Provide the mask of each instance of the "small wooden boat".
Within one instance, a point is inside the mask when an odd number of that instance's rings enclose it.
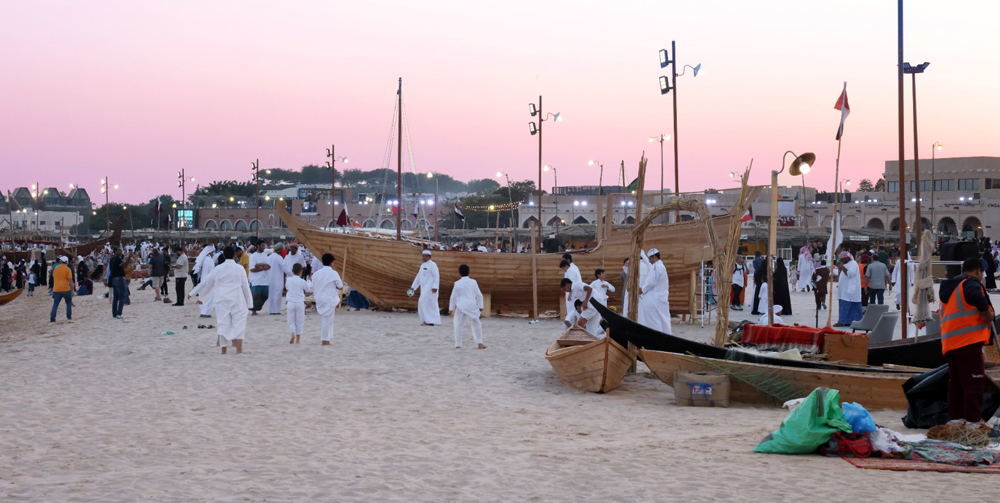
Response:
[[[805,397],[818,386],[839,390],[841,401],[862,403],[868,410],[887,409],[906,409],[907,403],[902,386],[909,378],[919,374],[913,371],[893,373],[870,371],[876,368],[864,367],[851,371],[814,369],[731,361],[709,358],[698,358],[681,354],[642,349],[640,353],[642,360],[659,379],[672,387],[674,372],[678,370],[693,371],[720,371],[732,375],[754,376],[774,382],[779,380],[783,385],[792,387],[797,397]],[[738,378],[731,378],[730,400],[747,404],[780,405],[782,400],[768,394]]]
[[[635,360],[635,356],[609,337],[598,339],[579,326],[573,326],[557,339],[545,352],[545,357],[561,380],[571,387],[590,392],[603,393],[613,390],[617,387]]]
[[[7,304],[11,302],[20,296],[24,291],[23,287],[22,289],[18,289],[8,293],[0,295],[0,306]]]
[[[692,341],[654,330],[623,317],[592,300],[591,302],[607,323],[609,334],[620,345],[626,347],[630,343],[637,347],[652,351],[694,355],[701,357],[731,361],[807,369],[817,369],[856,372],[898,373],[907,371],[892,368],[852,366],[815,361],[786,360],[755,353],[719,347]]]

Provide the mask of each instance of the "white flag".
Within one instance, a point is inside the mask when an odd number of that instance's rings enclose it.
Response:
[[[844,238],[841,225],[838,218],[834,218],[831,223],[831,236],[828,242],[827,253],[833,253],[842,243]],[[836,260],[836,255],[833,256]]]

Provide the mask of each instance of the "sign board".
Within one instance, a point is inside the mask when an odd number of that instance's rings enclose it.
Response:
[[[863,235],[847,235],[847,240],[855,242],[865,242],[869,241],[869,236]]]
[[[192,229],[194,225],[193,224],[193,210],[182,209],[184,210],[177,210],[176,227],[179,229]]]

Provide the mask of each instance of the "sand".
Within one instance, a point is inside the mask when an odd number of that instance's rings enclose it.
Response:
[[[111,319],[109,301],[96,297],[76,298],[75,322],[48,323],[49,299],[44,292],[0,308],[0,501],[803,501],[893,502],[979,500],[996,482],[986,475],[865,471],[833,458],[752,454],[753,447],[785,418],[785,410],[744,406],[711,409],[674,406],[672,389],[646,373],[627,376],[619,388],[605,395],[583,393],[561,384],[542,355],[561,328],[554,320],[532,325],[521,319],[484,319],[486,350],[476,350],[468,332],[463,350],[453,349],[451,318],[441,327],[421,327],[416,313],[340,312],[333,346],[320,347],[318,314],[308,313],[302,345],[289,345],[285,316],[251,317],[244,355],[219,356],[214,330],[200,330],[197,306],[174,307],[154,302],[149,290],[135,292],[122,321]],[[877,422],[902,432],[901,411],[873,411]],[[674,321],[677,333],[706,341],[712,330]],[[813,315],[803,309],[785,321],[808,321]],[[796,305],[808,306],[812,294],[794,293]]]

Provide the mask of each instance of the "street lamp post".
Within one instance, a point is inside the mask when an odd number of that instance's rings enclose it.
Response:
[[[261,176],[259,172],[259,159],[257,159],[251,163],[252,179],[256,184],[255,211],[255,219],[257,222],[257,227],[255,236],[258,241],[259,239],[259,232],[261,225],[259,214],[260,198],[260,180]],[[265,173],[269,174],[271,170],[266,170]]]
[[[936,188],[935,165],[936,155],[936,151],[941,150],[944,146],[938,142],[934,142],[932,145],[932,167],[931,200],[932,222],[932,230],[937,236],[937,223],[935,215],[935,205],[934,196]]]
[[[773,270],[773,262],[777,253],[777,201],[778,175],[784,171],[786,158],[788,153],[796,154],[789,150],[783,154],[782,168],[780,172],[772,170],[771,183],[771,202],[769,228],[769,244],[767,261],[768,295],[768,325],[774,325],[774,312],[773,301],[774,293]],[[809,172],[816,159],[814,154],[808,152],[796,157],[789,167],[789,171],[792,176],[798,176]]]
[[[668,134],[661,134],[657,136],[649,136],[649,142],[651,143],[657,140],[660,144],[661,176],[661,183],[660,190],[661,200],[660,205],[664,204],[664,193],[665,189],[664,182],[664,164],[663,145],[664,141],[669,141],[672,137]]]
[[[542,241],[542,176],[543,169],[542,158],[542,126],[544,121],[548,120],[548,116],[552,116],[552,119],[557,122],[562,120],[560,113],[550,114],[544,115],[542,105],[542,97],[540,94],[537,108],[534,104],[529,103],[529,112],[532,117],[538,116],[539,118],[537,125],[533,122],[529,122],[529,131],[531,135],[537,134],[539,138],[538,157],[539,174],[538,179],[538,216],[539,224],[537,234],[538,246],[541,247]]]
[[[602,188],[603,190],[603,164],[599,161],[591,160],[587,162],[589,166],[599,165],[600,169],[599,180],[599,197],[603,195]]]
[[[513,247],[516,240],[516,236],[517,222],[515,218],[515,209],[513,203],[511,187],[509,176],[509,173],[499,171],[495,174],[498,178],[502,176],[506,179],[508,191],[509,201],[511,208],[511,216],[512,238],[512,245]]]
[[[915,78],[917,73],[923,73],[925,69],[930,65],[928,61],[916,66],[912,66],[908,63],[903,63],[903,74],[911,74],[912,79],[913,119],[914,151],[914,163],[915,201],[915,219],[918,239],[923,229],[921,215],[921,210],[922,202],[920,196],[919,158],[918,151],[917,110],[916,83]]]
[[[106,215],[106,231],[105,235],[110,237],[110,216],[109,203],[110,199],[109,196],[110,189],[118,189],[119,187],[117,184],[111,185],[107,176],[105,176],[101,181],[101,191],[106,197],[106,203],[104,208]]]
[[[184,247],[185,231],[187,223],[186,216],[186,180],[187,182],[186,171],[183,167],[182,170],[177,172],[178,180],[178,185],[182,190],[181,213],[177,223],[180,224],[181,234],[181,246]],[[195,181],[195,177],[191,177],[190,181]],[[258,222],[258,228],[259,226],[259,220]]]
[[[676,89],[677,77],[684,75],[687,68],[692,68],[694,77],[696,78],[701,68],[701,63],[695,66],[685,65],[679,75],[676,70],[676,42],[672,41],[669,55],[665,49],[660,49],[659,56],[660,67],[664,68],[669,65],[671,66],[673,87],[665,76],[660,77],[660,85],[661,95],[669,92],[673,89],[673,123],[674,145],[675,181],[675,192],[678,198],[680,194],[679,185],[679,157],[678,153],[679,149],[677,136],[678,132],[677,105],[677,91]],[[679,221],[679,209],[675,213],[675,221]],[[669,59],[672,54],[673,59]]]

